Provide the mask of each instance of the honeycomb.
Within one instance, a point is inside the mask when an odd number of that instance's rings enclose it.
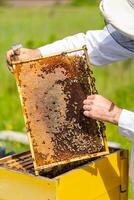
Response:
[[[83,115],[83,101],[88,95],[92,94],[91,82],[86,57],[84,53],[80,55],[68,53],[63,53],[61,54],[52,56],[23,62],[17,62],[14,65],[14,73],[17,83],[21,99],[24,116],[27,130],[30,142],[31,150],[34,161],[35,170],[39,171],[46,168],[79,160],[93,156],[97,156],[97,153],[107,154],[106,142],[104,142],[103,133],[99,128],[99,124],[95,119],[88,118]]]

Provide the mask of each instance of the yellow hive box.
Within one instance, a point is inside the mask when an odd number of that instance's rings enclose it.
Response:
[[[125,150],[113,150],[109,155],[101,157],[78,168],[69,171],[53,178],[52,179],[41,176],[37,176],[27,173],[10,169],[5,166],[5,160],[8,160],[8,158],[1,159],[0,162],[1,165],[0,170],[0,200],[127,200],[128,180],[128,152]]]

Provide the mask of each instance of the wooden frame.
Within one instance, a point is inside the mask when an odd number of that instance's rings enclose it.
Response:
[[[83,112],[83,100],[89,95],[93,93],[91,72],[92,73],[90,66],[86,47],[84,46],[83,48],[64,52],[46,57],[39,58],[22,62],[18,61],[13,63],[13,72],[16,79],[22,105],[32,155],[34,162],[35,173],[38,175],[40,171],[45,170],[60,165],[85,159],[92,157],[96,157],[110,153],[109,152],[106,138],[105,131],[100,128],[100,123],[95,120],[84,117]]]

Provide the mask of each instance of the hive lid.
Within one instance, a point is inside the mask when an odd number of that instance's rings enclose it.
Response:
[[[92,157],[103,155],[108,153],[108,148],[104,131],[104,124],[95,120],[87,118],[83,115],[83,101],[88,95],[96,93],[95,80],[92,76],[92,71],[89,64],[86,46],[81,49],[75,50],[51,56],[23,62],[14,62],[13,67],[13,72],[17,82],[23,110],[26,125],[33,159],[34,161],[34,167],[37,175],[41,171],[56,166],[67,163],[85,159]]]

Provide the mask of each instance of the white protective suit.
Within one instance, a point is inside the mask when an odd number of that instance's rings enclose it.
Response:
[[[134,40],[128,38],[120,33],[112,27],[109,27],[112,25],[109,25],[102,30],[89,31],[88,30],[86,34],[81,33],[71,36],[65,38],[48,45],[39,48],[40,51],[43,56],[49,56],[49,55],[68,50],[78,48],[80,48],[84,45],[86,45],[88,49],[88,52],[91,64],[96,66],[100,66],[111,63],[116,61],[125,60],[129,58],[134,58]],[[132,152],[131,154],[130,175],[134,186],[134,113],[130,111],[124,109],[121,114],[120,117],[118,125],[120,130],[121,134],[126,137],[133,142]],[[134,187],[133,188],[134,191]]]

